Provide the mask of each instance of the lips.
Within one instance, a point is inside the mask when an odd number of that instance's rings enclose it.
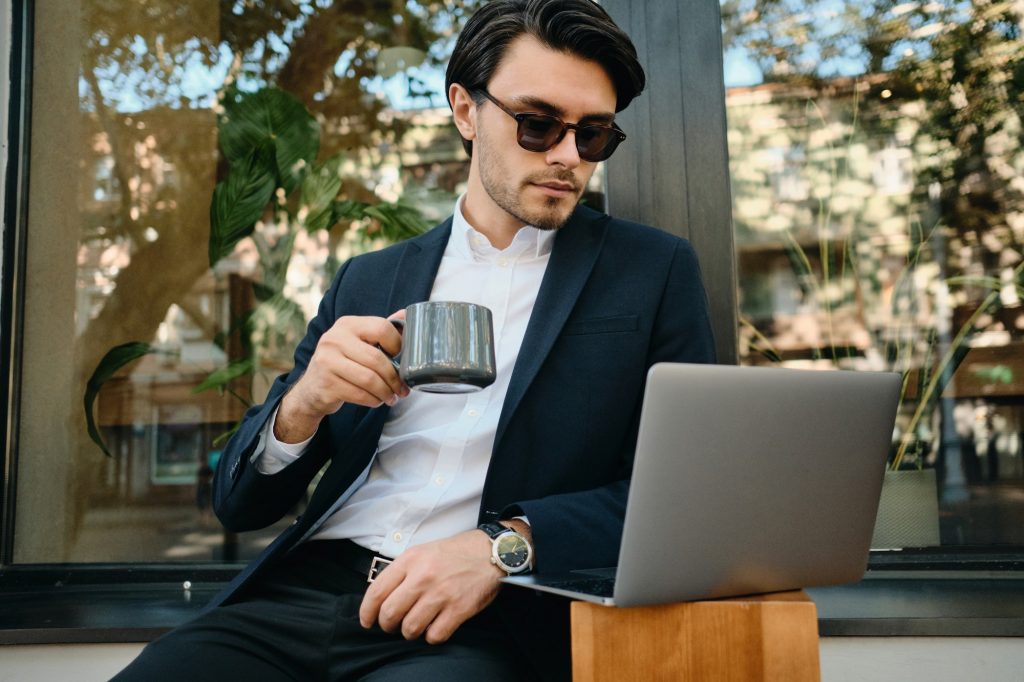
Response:
[[[543,192],[550,195],[559,196],[571,195],[576,193],[576,189],[573,184],[556,181],[547,181],[545,182],[536,182],[532,184]]]

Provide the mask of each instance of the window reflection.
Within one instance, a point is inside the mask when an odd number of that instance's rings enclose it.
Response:
[[[407,200],[431,221],[449,214],[466,161],[443,99],[443,69],[454,33],[479,2],[384,2],[354,5],[340,0],[262,0],[221,3],[205,0],[131,2],[38,0],[35,48],[40,57],[34,101],[77,103],[60,123],[36,112],[33,122],[34,145],[30,168],[36,177],[59,177],[78,192],[55,192],[47,198],[67,220],[57,222],[29,217],[30,286],[26,290],[26,328],[15,562],[216,560],[252,557],[279,529],[237,536],[224,533],[209,515],[209,472],[219,458],[219,440],[238,421],[247,405],[261,400],[274,376],[290,368],[291,355],[335,269],[351,253],[383,245],[371,222],[346,220],[329,231],[297,232],[287,259],[278,257],[293,228],[268,210],[253,239],[244,239],[211,270],[208,253],[211,193],[228,171],[216,137],[219,99],[229,86],[248,93],[271,85],[295,95],[321,124],[319,159],[344,152],[342,196],[364,202]],[[158,349],[118,373],[101,391],[94,412],[113,457],[106,459],[85,433],[82,400],[86,380],[108,349],[128,341],[145,341]],[[248,353],[251,342],[256,371],[233,380],[224,391],[193,392],[212,372]],[[242,334],[240,326],[262,302],[260,286],[277,286],[288,305],[265,310]],[[77,50],[60,43],[64,34],[48,30],[59,17],[79,17]],[[48,160],[56,140],[71,145],[76,163],[64,165]],[[59,338],[65,355],[45,350]],[[73,261],[59,249],[75,242]],[[45,183],[32,182],[32,190],[41,198]],[[78,72],[74,88],[63,76]],[[63,275],[74,267],[74,283]]]
[[[956,2],[857,3],[845,0],[722,0],[730,155],[739,274],[741,359],[744,363],[899,371],[907,377],[887,481],[920,477],[931,487],[932,509],[909,506],[916,493],[907,488],[883,501],[883,511],[899,508],[895,527],[929,527],[923,535],[876,534],[876,547],[994,544],[1024,546],[1024,305],[1024,202],[1022,130],[1024,74],[1024,7],[1014,2]]]

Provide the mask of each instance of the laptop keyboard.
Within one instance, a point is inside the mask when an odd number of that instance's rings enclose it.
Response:
[[[604,578],[576,578],[559,581],[546,582],[545,584],[551,587],[590,594],[595,596],[611,598],[613,596],[615,581],[614,577],[608,577]]]

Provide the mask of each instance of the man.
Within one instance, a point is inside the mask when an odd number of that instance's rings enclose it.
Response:
[[[538,571],[614,565],[617,556],[646,370],[656,361],[713,361],[712,343],[696,260],[688,243],[660,231],[611,218],[576,205],[594,169],[625,138],[613,119],[643,88],[644,76],[629,38],[590,0],[495,0],[470,19],[456,45],[446,77],[453,118],[471,158],[468,187],[451,218],[426,235],[344,264],[295,354],[295,369],[275,382],[264,404],[251,409],[221,458],[215,481],[215,510],[226,527],[240,531],[263,527],[285,516],[323,465],[328,464],[302,516],[226,588],[202,616],[151,645],[118,679],[259,679],[470,680],[567,679],[569,672],[567,602],[500,585],[499,579],[515,567],[491,560],[495,539],[510,529],[529,544]],[[401,336],[387,320],[413,302],[428,300],[471,300],[494,312],[498,380],[484,391],[459,396],[409,393],[387,358],[401,348]]]

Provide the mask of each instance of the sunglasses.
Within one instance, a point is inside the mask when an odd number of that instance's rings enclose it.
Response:
[[[517,142],[521,148],[534,152],[545,152],[561,142],[568,130],[574,130],[576,147],[580,158],[586,161],[595,162],[603,161],[610,157],[620,143],[626,139],[626,134],[615,125],[585,124],[574,124],[566,123],[556,116],[539,113],[516,113],[495,98],[485,90],[478,90],[481,94],[503,111],[517,121]]]

